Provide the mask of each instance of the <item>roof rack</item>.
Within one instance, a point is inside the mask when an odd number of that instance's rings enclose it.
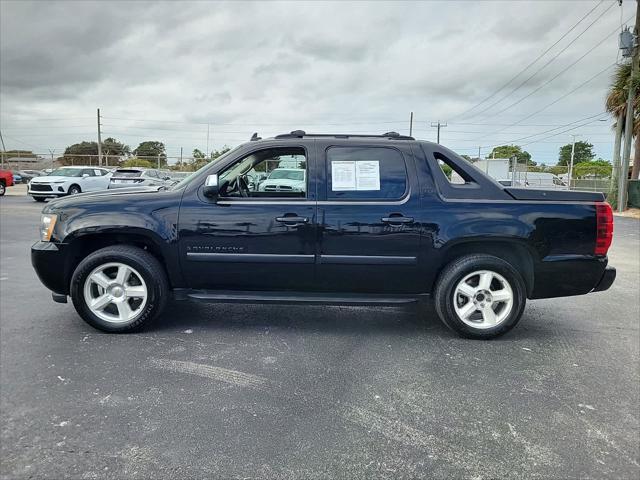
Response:
[[[346,134],[321,134],[307,133],[302,130],[294,130],[289,133],[277,135],[274,137],[277,139],[292,138],[315,137],[319,137],[324,138],[328,137],[339,138],[386,138],[394,140],[415,140],[415,138],[411,136],[400,135],[398,132],[387,132],[381,135]]]

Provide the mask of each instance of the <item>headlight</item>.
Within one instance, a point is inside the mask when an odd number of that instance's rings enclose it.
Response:
[[[63,180],[64,181],[55,181],[50,183],[58,184],[61,184],[67,182]]]
[[[53,214],[43,214],[41,218],[41,224],[40,233],[42,241],[50,241],[51,236],[57,219],[57,215]]]

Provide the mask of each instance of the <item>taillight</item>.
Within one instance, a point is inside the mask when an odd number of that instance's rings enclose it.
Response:
[[[596,203],[596,242],[594,252],[594,254],[603,256],[606,255],[609,248],[612,242],[613,234],[613,216],[611,207],[607,202]]]

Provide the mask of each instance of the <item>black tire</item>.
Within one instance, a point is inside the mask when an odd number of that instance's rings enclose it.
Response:
[[[518,271],[508,262],[497,257],[485,254],[472,254],[455,259],[444,268],[437,281],[434,293],[434,301],[436,310],[443,323],[462,337],[477,339],[490,339],[502,335],[512,329],[517,324],[521,317],[526,303],[526,290],[524,281]],[[508,282],[512,292],[513,303],[510,311],[503,320],[494,327],[482,328],[473,327],[464,322],[457,314],[454,305],[454,301],[459,301],[454,294],[457,285],[467,276],[477,271],[489,271],[499,274]],[[503,304],[498,304],[497,308],[504,308]]]
[[[164,308],[169,292],[169,285],[164,269],[158,260],[150,253],[139,248],[127,245],[117,245],[95,251],[79,263],[72,276],[70,289],[70,293],[75,309],[84,320],[97,329],[113,333],[123,333],[132,332],[140,329],[159,316]],[[116,324],[104,320],[93,313],[87,305],[84,296],[84,288],[87,277],[95,268],[111,262],[118,262],[134,268],[142,277],[147,287],[147,302],[138,315],[129,322]]]
[[[6,187],[4,181],[0,181],[0,196],[4,196],[6,192]]]
[[[81,193],[81,189],[77,184],[76,186],[75,184],[70,186],[68,191],[67,194],[69,195],[73,195]]]
[[[45,198],[37,197],[33,197],[36,202],[44,202],[45,200]]]

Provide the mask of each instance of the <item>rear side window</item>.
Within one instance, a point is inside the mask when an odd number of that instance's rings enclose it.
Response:
[[[442,172],[443,172],[447,180],[454,185],[463,185],[473,183],[473,179],[465,172],[457,166],[448,158],[439,152],[435,152],[434,155]]]
[[[82,171],[82,175],[96,176],[95,175],[95,173],[93,169],[85,169]]]
[[[327,150],[326,158],[327,184],[327,199],[332,200],[387,200],[400,199],[405,195],[408,183],[406,166],[402,154],[396,149],[385,147],[332,147]]]

